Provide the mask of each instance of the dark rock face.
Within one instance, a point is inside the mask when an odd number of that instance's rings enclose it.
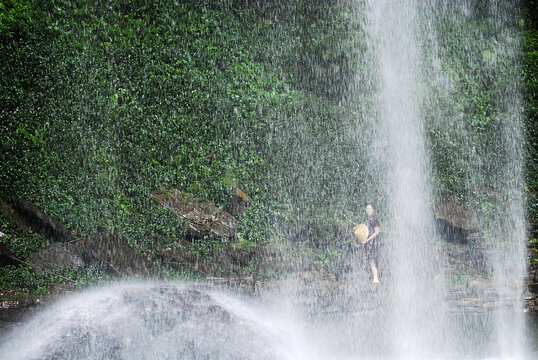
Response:
[[[43,234],[49,241],[49,245],[30,255],[28,259],[34,270],[40,273],[53,271],[63,267],[97,266],[113,276],[134,278],[154,278],[160,275],[153,263],[130,247],[127,240],[109,231],[103,231],[83,239],[77,239],[66,229],[64,225],[35,206],[23,200],[18,200],[12,207],[10,216],[19,222],[21,226]],[[2,246],[0,250],[0,263],[6,265],[16,261],[10,254],[8,247]]]
[[[0,351],[5,358],[16,359],[237,359],[280,359],[275,340],[255,322],[242,314],[244,304],[232,302],[228,303],[225,297],[207,292],[203,289],[179,284],[120,284],[67,298],[40,314],[25,326],[18,329],[0,345]]]
[[[209,261],[202,255],[174,249],[167,249],[159,254],[159,260],[161,260],[162,264],[170,268],[179,269],[188,269],[194,273],[196,273],[211,277],[226,278],[232,277],[241,282],[241,288],[244,284],[248,287],[252,286],[252,279],[251,275],[245,268],[253,255],[251,252],[234,249],[231,247],[219,247],[211,250],[208,255],[210,259]]]
[[[10,212],[10,216],[25,228],[29,228],[30,224],[42,223],[44,228],[50,229],[47,233],[49,244],[45,247],[30,255],[28,260],[35,272],[53,272],[58,269],[66,267],[95,266],[112,276],[124,278],[159,278],[163,276],[152,261],[131,247],[125,239],[110,231],[103,230],[98,233],[89,235],[85,238],[76,238],[72,236],[70,241],[65,241],[63,233],[67,231],[61,223],[34,206],[25,202],[20,202],[27,204],[26,208],[30,208],[34,211],[20,214],[14,209],[2,209]],[[204,255],[196,254],[186,251],[167,249],[161,250],[157,256],[165,267],[181,270],[188,269],[193,272],[208,277],[217,279],[217,283],[221,282],[227,278],[232,282],[232,286],[247,289],[251,287],[253,283],[252,275],[245,269],[254,255],[252,251],[237,249],[230,245],[211,249],[209,253]],[[7,246],[0,246],[0,261],[6,265],[12,263],[16,260],[11,257]],[[214,216],[222,216],[221,212],[218,208]],[[62,234],[55,234],[53,229],[60,229]],[[62,242],[56,242],[55,239],[62,239]]]
[[[0,293],[0,331],[5,326],[13,325],[18,322],[24,320],[31,315],[42,309],[42,307],[56,301],[62,296],[68,293],[73,293],[75,289],[72,285],[64,284],[49,284],[47,288],[50,294],[42,295],[38,295],[10,293]]]
[[[129,246],[126,240],[118,236],[112,232],[101,232],[103,233],[94,234],[85,239],[73,241],[68,243],[52,243],[48,246],[30,255],[29,260],[36,271],[41,272],[50,272],[65,267],[96,266],[113,276],[133,278],[145,278],[158,277],[159,274],[153,263],[137,252]]]
[[[480,230],[480,226],[477,215],[472,209],[467,209],[461,205],[454,199],[451,198],[438,203],[435,213],[436,224],[438,233],[442,235],[445,241],[452,243],[465,244],[478,237]]]
[[[84,249],[79,242],[70,242],[68,243],[52,243],[46,247],[36,252],[29,255],[29,261],[33,266],[34,270],[41,273],[55,270],[62,267],[78,267],[86,265]]]
[[[9,265],[16,265],[20,263],[13,255],[6,245],[2,243],[0,243],[0,267],[6,266]]]
[[[90,236],[82,242],[83,254],[86,264],[100,267],[117,276],[132,278],[152,278],[159,277],[159,272],[153,263],[141,254],[137,252],[129,245],[125,239],[111,232],[102,232]]]
[[[222,238],[231,238],[235,237],[237,230],[237,221],[233,216],[217,207],[213,203],[200,201],[189,194],[184,194],[176,189],[167,189],[169,190],[155,191],[151,194],[160,202],[161,206],[170,210],[182,218],[187,220],[193,235],[200,238],[206,235],[215,235]]]
[[[32,230],[41,234],[55,242],[66,242],[73,241],[74,239],[71,233],[67,230],[63,224],[27,201],[20,199],[13,203],[12,207],[18,214],[20,219]]]

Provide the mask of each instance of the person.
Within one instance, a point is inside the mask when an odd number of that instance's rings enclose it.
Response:
[[[363,245],[365,246],[364,251],[364,255],[366,262],[369,266],[373,279],[373,283],[379,284],[378,271],[378,246],[379,248],[378,238],[380,231],[380,224],[378,218],[374,214],[374,208],[372,204],[368,203],[365,208],[365,211],[367,215],[367,218],[364,223],[368,229],[368,236],[365,243]]]

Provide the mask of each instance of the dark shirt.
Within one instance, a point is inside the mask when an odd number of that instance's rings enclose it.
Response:
[[[375,227],[379,227],[380,225],[379,221],[375,215],[371,215],[373,216],[367,218],[365,222],[366,227],[367,225],[368,231],[368,237],[370,237],[375,231]]]
[[[378,241],[379,235],[373,239],[367,242],[365,248],[364,255],[366,259],[366,263],[372,260],[377,264],[378,254]],[[368,237],[375,233],[375,227],[379,227],[380,225],[379,221],[375,215],[371,215],[373,216],[367,218],[365,222],[364,222],[368,229]]]

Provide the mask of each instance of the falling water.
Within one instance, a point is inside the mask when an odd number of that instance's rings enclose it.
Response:
[[[517,57],[517,34],[513,29],[516,7],[501,1],[370,0],[344,2],[356,4],[367,40],[361,69],[363,77],[358,77],[346,96],[359,103],[358,114],[311,124],[309,115],[298,110],[295,118],[280,117],[270,124],[265,140],[275,195],[301,216],[321,210],[344,218],[363,210],[359,200],[373,201],[382,222],[381,285],[373,286],[362,270],[354,269],[345,276],[328,282],[326,274],[310,274],[311,278],[293,277],[263,294],[256,305],[231,296],[178,284],[122,284],[84,293],[60,303],[16,331],[0,348],[0,354],[16,358],[99,358],[142,359],[208,358],[231,359],[530,359],[521,306],[524,254],[523,139]],[[433,221],[434,203],[452,191],[478,214],[482,232],[476,251],[486,258],[486,275],[479,280],[491,291],[473,294],[479,301],[496,303],[490,311],[478,313],[460,306],[457,313],[448,299],[451,290],[444,267],[447,262]],[[478,83],[486,83],[493,90],[489,124],[477,124],[460,100],[476,95],[460,84],[465,82],[453,68],[458,65]],[[450,190],[440,181],[441,157],[458,177]],[[436,136],[454,146],[444,153],[437,148]],[[457,65],[447,62],[456,56],[450,49],[451,41],[457,44]],[[489,138],[481,148],[477,139],[484,136],[486,126]],[[283,231],[287,224],[275,220],[272,225]],[[27,346],[28,337],[37,339]]]
[[[426,130],[440,127],[453,138],[449,140],[463,145],[458,152],[441,154],[447,158],[467,158],[460,162],[460,171],[464,173],[463,184],[467,206],[478,211],[483,232],[483,248],[487,258],[494,296],[508,307],[494,310],[491,315],[495,334],[491,351],[502,357],[523,358],[524,333],[521,306],[522,280],[524,272],[524,204],[522,192],[522,120],[517,70],[517,53],[518,45],[514,25],[516,21],[514,6],[498,2],[462,1],[447,3],[437,1],[425,2],[411,0],[407,1],[367,1],[369,45],[374,51],[379,88],[377,100],[378,134],[373,140],[372,154],[377,154],[388,170],[378,174],[388,200],[389,218],[387,241],[390,246],[391,283],[396,315],[392,329],[396,353],[404,357],[429,357],[440,349],[457,344],[451,333],[458,332],[458,326],[451,328],[445,306],[446,286],[441,280],[440,265],[445,262],[432,221],[433,195],[439,196],[440,189],[432,188],[431,145]],[[434,99],[452,96],[453,103],[472,94],[454,91],[454,74],[446,64],[449,56],[460,56],[469,62],[467,71],[477,83],[487,82],[492,87],[498,85],[496,103],[492,105],[490,121],[498,126],[488,147],[476,150],[477,137],[487,136],[483,128],[477,128],[472,116],[459,109],[445,112]],[[442,36],[462,37],[460,54],[443,53]],[[435,25],[444,17],[455,19],[451,29],[438,30]],[[476,33],[477,24],[483,21],[488,25],[488,33]],[[499,78],[505,74],[514,77],[498,86]],[[478,194],[489,188],[488,196]]]
[[[443,311],[439,308],[443,295],[433,281],[436,274],[435,262],[442,262],[436,249],[430,205],[431,193],[429,182],[430,175],[423,120],[420,113],[422,86],[420,69],[422,65],[418,40],[416,39],[417,9],[414,1],[369,1],[367,9],[370,45],[376,57],[376,68],[379,78],[379,90],[377,96],[377,113],[380,131],[373,142],[372,154],[383,154],[379,160],[386,162],[387,173],[377,174],[387,194],[390,223],[386,226],[391,230],[385,241],[391,245],[392,298],[398,298],[395,309],[396,317],[391,331],[396,352],[404,356],[427,356],[422,352],[431,349],[432,340],[440,339],[441,322],[434,319]]]

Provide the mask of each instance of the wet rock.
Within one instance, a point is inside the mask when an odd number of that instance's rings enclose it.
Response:
[[[47,246],[30,255],[28,261],[37,272],[52,272],[57,269],[66,267],[97,266],[112,275],[121,277],[150,278],[159,277],[159,272],[153,263],[130,246],[127,240],[109,231],[103,231],[91,235],[84,239],[75,239],[62,223],[47,214],[35,206],[23,200],[19,200],[12,207],[14,214],[10,214],[22,227],[41,232],[50,242]],[[0,261],[2,261],[2,255],[9,257],[9,248],[0,246]]]
[[[185,194],[175,189],[154,191],[152,194],[160,203],[163,207],[168,209],[187,221],[193,236],[200,238],[207,235],[215,235],[221,238],[231,238],[235,237],[237,230],[237,220],[230,214],[220,209],[212,203],[199,200],[190,194]]]
[[[447,266],[447,270],[452,273],[456,273],[463,272],[477,274],[486,274],[489,272],[490,268],[487,257],[488,251],[486,248],[480,247],[476,244],[473,246],[455,243],[443,248],[443,252],[446,256],[448,262]]]
[[[313,230],[311,224],[307,220],[303,219],[296,219],[286,225],[286,229],[285,230],[286,234],[286,238],[293,243],[310,241],[312,238],[312,234]]]
[[[8,291],[10,292],[0,292],[0,328],[12,326],[38,311],[44,306],[53,303],[66,294],[73,293],[75,289],[72,285],[66,284],[58,284],[52,283],[47,286],[48,294],[37,295],[20,292]]]
[[[96,266],[111,275],[119,277],[132,278],[152,278],[159,277],[159,272],[153,263],[142,255],[129,246],[126,239],[120,237],[112,232],[104,232],[96,234],[92,234],[85,239],[73,241],[68,243],[52,243],[29,256],[29,262],[38,273],[45,272],[53,272],[58,269],[67,267]]]
[[[103,269],[109,273],[122,277],[135,278],[152,278],[159,277],[160,273],[152,262],[141,254],[136,251],[128,244],[127,240],[110,231],[94,234],[90,236],[82,242],[83,248],[83,252],[86,264],[96,266]]]
[[[73,236],[65,227],[62,223],[47,214],[37,207],[25,200],[19,199],[12,204],[12,208],[17,214],[19,219],[29,228],[33,231],[40,233],[51,240],[57,242],[69,242],[74,240]]]
[[[480,226],[476,212],[463,206],[457,202],[453,197],[442,201],[437,204],[435,213],[435,217],[438,233],[442,235],[446,242],[465,244],[477,237],[480,231]]]
[[[212,258],[232,264],[241,267],[248,266],[254,255],[253,251],[235,247],[232,245],[228,246],[224,246],[213,249],[211,256]]]
[[[240,216],[245,212],[248,207],[250,203],[250,199],[248,195],[242,190],[236,186],[232,186],[233,194],[230,203],[226,211],[236,218]]]
[[[528,243],[527,250],[527,257],[531,260],[528,266],[528,275],[525,283],[526,297],[525,304],[527,312],[528,311],[534,312],[538,313],[538,261],[532,261],[538,258],[538,247],[536,244]]]
[[[53,271],[63,267],[80,267],[86,265],[84,248],[82,247],[80,243],[75,241],[76,242],[60,243],[51,243],[47,246],[29,255],[28,261],[36,272],[40,273]]]
[[[237,258],[230,257],[233,250],[229,249],[218,248],[211,251],[210,255],[195,254],[185,251],[174,249],[166,249],[162,251],[159,257],[163,264],[167,267],[179,270],[184,269],[188,269],[195,273],[205,276],[228,277],[246,277],[250,275],[241,265],[241,261]]]

